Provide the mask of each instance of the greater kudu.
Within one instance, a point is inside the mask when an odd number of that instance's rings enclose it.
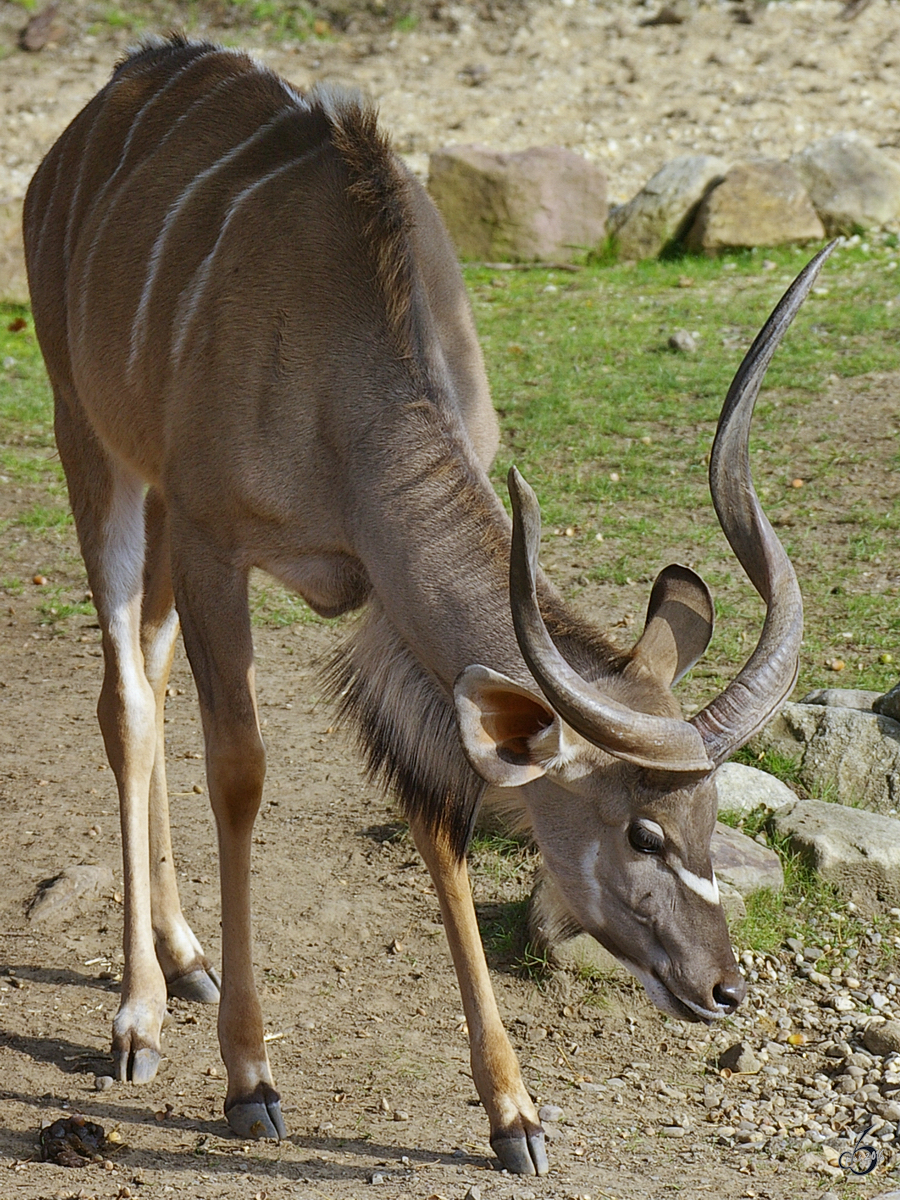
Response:
[[[266,765],[257,717],[247,590],[248,569],[258,565],[298,591],[318,613],[333,615],[367,604],[367,616],[336,662],[333,683],[376,777],[396,790],[435,884],[461,988],[477,1085],[500,1162],[516,1173],[546,1172],[543,1133],[493,998],[467,878],[465,848],[485,784],[507,788],[573,918],[629,964],[664,1012],[707,1022],[731,1012],[744,996],[709,860],[718,765],[769,717],[794,685],[802,617],[796,577],[751,488],[747,442],[751,411],[766,365],[818,269],[806,269],[757,340],[728,395],[712,454],[712,494],[727,537],[768,607],[760,643],[737,679],[692,721],[684,721],[669,688],[706,649],[714,616],[705,584],[683,566],[664,569],[652,590],[645,633],[624,655],[567,608],[536,567],[540,517],[531,490],[512,472],[513,529],[486,476],[499,439],[468,303],[452,248],[431,202],[379,132],[372,109],[353,96],[322,90],[305,96],[243,54],[173,38],[150,42],[119,65],[109,83],[70,124],[37,171],[25,203],[25,238],[35,323],[55,395],[57,439],[102,633],[106,669],[97,712],[120,795],[125,885],[125,968],[112,1045],[120,1078],[143,1083],[156,1073],[167,994],[219,999],[220,981],[180,911],[168,824],[162,721],[167,679],[179,622],[201,701],[210,797],[218,829],[224,938],[218,1037],[228,1073],[226,1119],[240,1136],[284,1136],[252,975],[249,874],[251,836]]]

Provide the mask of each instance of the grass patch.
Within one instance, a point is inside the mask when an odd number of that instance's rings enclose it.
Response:
[[[797,938],[806,945],[819,947],[824,953],[815,968],[824,974],[838,966],[847,971],[849,962],[863,950],[876,957],[875,969],[886,970],[892,967],[897,957],[897,949],[893,942],[896,923],[882,914],[876,914],[863,921],[833,885],[825,881],[791,849],[787,839],[775,835],[769,812],[759,809],[739,819],[732,814],[720,814],[720,820],[751,837],[763,834],[767,843],[779,856],[784,872],[784,888],[778,893],[765,888],[745,899],[746,916],[731,925],[732,940],[737,946],[762,954],[783,953],[788,938]],[[867,959],[866,970],[872,970],[872,961]]]
[[[514,461],[538,492],[544,516],[546,545],[579,564],[573,595],[587,585],[643,586],[672,555],[685,559],[715,583],[720,630],[704,667],[717,687],[745,657],[757,637],[762,610],[718,531],[707,490],[707,458],[723,396],[743,353],[810,251],[787,249],[734,254],[715,260],[696,258],[609,265],[589,264],[576,274],[551,270],[501,272],[475,266],[466,270],[504,436],[493,477],[502,496],[507,469]],[[829,380],[896,368],[899,336],[893,304],[898,288],[896,249],[887,243],[866,249],[864,244],[841,247],[824,268],[821,291],[808,299],[770,368],[751,431],[754,472],[764,505],[797,563],[806,602],[807,620],[800,688],[829,685],[825,664],[836,657],[836,634],[851,629],[855,638],[840,685],[883,690],[893,682],[893,666],[881,658],[896,651],[900,637],[900,611],[893,595],[870,589],[865,576],[886,559],[900,516],[898,505],[858,505],[847,515],[849,552],[828,572],[816,572],[822,549],[810,544],[809,527],[817,524],[804,491],[793,488],[798,427],[809,404],[828,386]],[[818,480],[820,494],[843,475],[854,446],[836,446],[823,430],[805,444],[805,474]],[[668,348],[668,335],[680,328],[698,334],[699,352],[679,355]],[[607,247],[599,261],[608,264],[613,255]]]
[[[737,364],[761,323],[811,252],[792,248],[734,254],[720,259],[688,258],[623,265],[615,262],[615,246],[607,246],[580,270],[499,271],[473,265],[465,270],[504,435],[493,478],[505,500],[505,472],[514,461],[537,490],[545,518],[545,559],[573,565],[565,589],[576,598],[586,588],[605,587],[633,595],[637,622],[651,578],[668,560],[688,560],[715,588],[719,626],[711,651],[684,684],[691,701],[732,677],[758,636],[762,608],[723,541],[707,494],[707,457],[722,398]],[[900,605],[888,588],[872,588],[867,581],[887,565],[900,528],[900,505],[853,502],[839,516],[847,523],[845,551],[838,555],[818,543],[817,523],[803,492],[790,488],[797,423],[831,379],[895,368],[897,360],[897,247],[888,242],[844,246],[825,264],[821,295],[811,296],[772,364],[751,432],[754,468],[764,504],[796,562],[807,605],[799,690],[836,684],[885,690],[895,682],[900,650]],[[62,471],[53,455],[51,397],[27,308],[0,305],[0,474],[17,485],[60,484]],[[807,471],[839,488],[842,472],[867,463],[864,447],[834,444],[825,429],[806,441]],[[298,598],[268,581],[253,581],[253,620],[276,626],[318,620]],[[667,336],[680,327],[698,335],[700,350],[695,356],[673,353]],[[62,527],[54,505],[38,503],[24,519],[26,527]],[[839,656],[846,665],[839,679],[825,667]]]

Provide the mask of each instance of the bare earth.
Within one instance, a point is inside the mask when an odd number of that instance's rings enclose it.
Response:
[[[759,1031],[758,1012],[715,1035],[662,1018],[635,987],[614,984],[600,1006],[580,980],[560,974],[539,988],[511,966],[521,947],[490,951],[500,1003],[534,1095],[564,1111],[551,1128],[551,1175],[542,1181],[516,1180],[494,1170],[470,1072],[461,1007],[430,881],[387,801],[370,789],[319,695],[320,665],[343,633],[315,624],[257,631],[259,690],[270,758],[266,797],[257,827],[254,879],[257,967],[273,1068],[285,1102],[288,1141],[247,1145],[229,1135],[220,1112],[224,1090],[215,1037],[215,1009],[174,1001],[160,1077],[147,1087],[95,1090],[95,1075],[104,1075],[120,965],[121,905],[117,890],[86,903],[56,924],[31,925],[24,909],[38,882],[75,863],[106,864],[121,879],[114,787],[93,715],[101,672],[98,632],[87,617],[41,626],[34,591],[9,591],[0,610],[0,802],[6,815],[0,835],[0,1195],[6,1197],[318,1197],[464,1197],[472,1185],[488,1198],[814,1197],[836,1183],[800,1169],[796,1150],[779,1160],[720,1145],[699,1101],[716,1049]],[[898,139],[900,8],[876,0],[853,24],[836,22],[837,3],[799,3],[760,10],[753,24],[738,24],[728,10],[703,10],[686,26],[641,27],[651,9],[590,6],[577,0],[478,22],[460,4],[439,23],[404,34],[361,34],[264,54],[272,65],[303,86],[323,77],[358,83],[377,97],[400,150],[421,170],[428,150],[451,141],[479,141],[508,148],[554,142],[585,152],[608,168],[613,199],[626,200],[665,159],[688,148],[726,155],[787,154],[828,133],[851,128],[890,148]],[[107,77],[121,45],[75,34],[59,47],[0,60],[0,194],[16,198],[52,139]],[[178,659],[168,717],[174,830],[185,909],[209,954],[218,955],[218,896],[212,824],[204,796],[199,724],[190,674]],[[839,408],[823,396],[821,412],[844,414],[848,438],[865,431],[871,451],[852,484],[886,499],[896,424],[897,378],[881,377],[846,386]],[[20,528],[2,533],[4,576],[45,575],[79,600],[86,586],[70,529],[33,538]],[[41,1121],[80,1111],[120,1139],[106,1149],[107,1161],[78,1170],[34,1162]],[[476,898],[488,929],[525,893],[528,870],[497,878],[475,865]],[[0,493],[0,523],[41,500],[38,486]],[[814,1046],[788,1054],[795,1077],[819,1069]],[[889,1187],[885,1164],[851,1191],[869,1197]],[[0,31],[16,28],[22,9],[0,4]],[[685,1113],[689,1128],[679,1139],[660,1133]],[[737,1098],[748,1084],[737,1075],[726,1083]]]

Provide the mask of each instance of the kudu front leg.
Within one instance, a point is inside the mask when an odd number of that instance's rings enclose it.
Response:
[[[219,1043],[228,1078],[225,1113],[232,1131],[245,1138],[285,1137],[286,1131],[265,1048],[262,1015],[253,979],[250,874],[252,832],[261,799],[265,770],[265,752],[258,725],[246,573],[222,561],[222,556],[190,536],[178,538],[173,528],[173,580],[185,646],[198,688],[206,747],[207,783],[217,828],[220,872],[222,933],[222,973],[218,1025]]]
[[[490,980],[478,926],[465,859],[459,860],[445,839],[427,831],[422,823],[412,820],[411,828],[416,845],[428,868],[438,895],[444,924],[458,980],[469,1033],[471,1063],[474,1082],[490,1122],[490,1143],[501,1164],[513,1174],[543,1175],[549,1170],[543,1131],[536,1109],[523,1083],[517,1059],[501,1020]]]

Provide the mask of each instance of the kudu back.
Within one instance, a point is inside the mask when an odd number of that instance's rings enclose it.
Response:
[[[768,359],[819,269],[814,262],[772,316],[729,391],[712,455],[712,494],[726,535],[768,608],[760,643],[738,678],[692,721],[684,721],[670,688],[704,651],[712,631],[713,605],[703,581],[683,566],[664,569],[653,588],[644,634],[624,655],[569,610],[538,570],[539,513],[531,490],[512,472],[513,526],[486,477],[499,437],[468,303],[452,248],[431,202],[380,134],[372,110],[355,96],[323,90],[305,96],[243,54],[173,38],[150,42],[119,65],[109,83],[73,121],[37,170],[25,203],[25,241],[35,323],[54,391],[56,435],[102,633],[105,669],[97,713],[120,796],[124,864],[125,966],[112,1046],[120,1079],[144,1082],[156,1072],[167,993],[220,1003],[219,1039],[228,1074],[226,1117],[239,1136],[284,1136],[284,1123],[268,1064],[251,963],[249,852],[266,767],[256,708],[247,589],[248,570],[259,566],[298,591],[317,612],[333,616],[366,604],[366,614],[333,666],[332,687],[375,776],[397,794],[436,887],[464,1001],[475,1079],[501,1163],[519,1174],[547,1171],[542,1130],[494,1002],[466,875],[465,848],[486,784],[533,834],[566,917],[594,934],[639,976],[660,1009],[686,1019],[712,1021],[732,1011],[744,996],[710,863],[718,764],[766,720],[794,685],[802,614],[795,576],[752,491],[747,446],[749,419]],[[179,622],[198,690],[221,866],[223,951],[221,982],[185,920],[179,903],[169,834],[163,740],[164,694]]]

